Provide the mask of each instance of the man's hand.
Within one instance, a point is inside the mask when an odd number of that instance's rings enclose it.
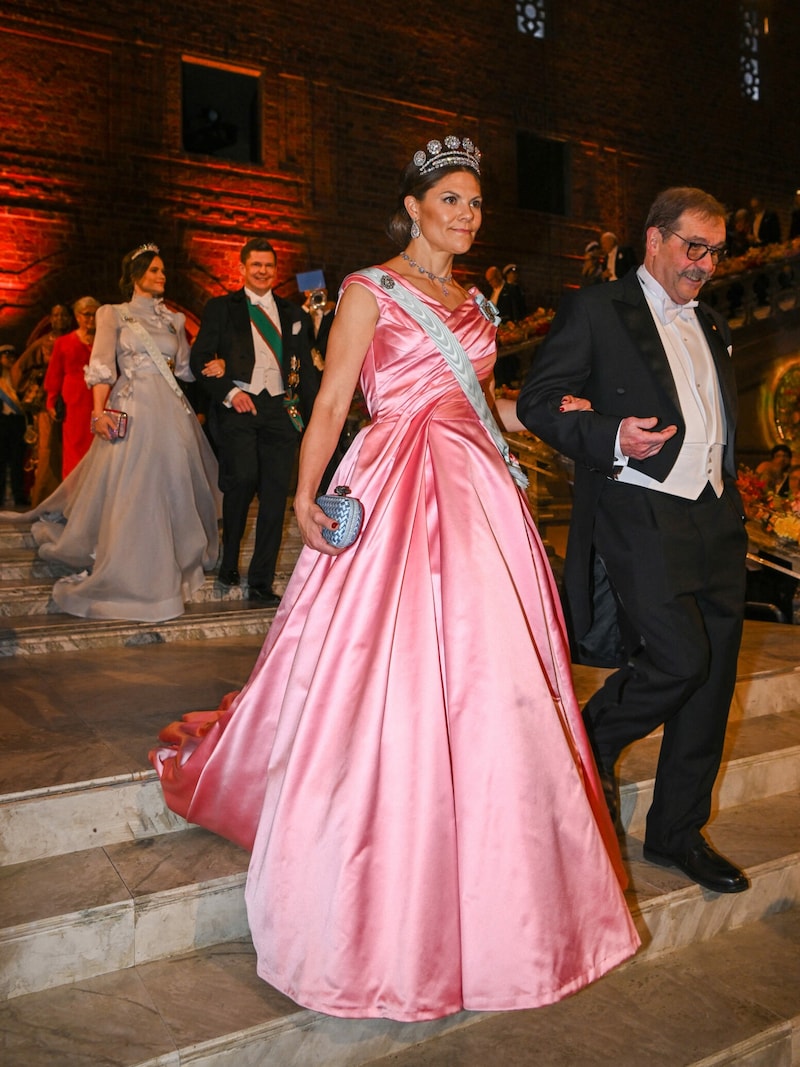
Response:
[[[629,417],[622,420],[619,433],[619,443],[622,453],[629,458],[640,460],[652,457],[659,452],[667,440],[674,436],[677,431],[676,425],[670,425],[659,431],[653,429],[658,423],[657,417],[642,418],[634,417]]]
[[[249,413],[256,414],[256,406],[250,394],[243,390],[240,390],[232,397],[230,402],[232,407],[239,413]]]

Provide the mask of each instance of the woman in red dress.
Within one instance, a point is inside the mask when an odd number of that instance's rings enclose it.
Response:
[[[56,340],[45,378],[44,387],[47,394],[47,408],[55,417],[56,401],[59,396],[63,399],[65,411],[62,429],[63,452],[62,465],[62,479],[69,474],[88,451],[93,439],[91,430],[92,394],[84,379],[84,371],[89,362],[95,331],[95,312],[100,303],[87,295],[76,301],[72,308],[79,327]]]

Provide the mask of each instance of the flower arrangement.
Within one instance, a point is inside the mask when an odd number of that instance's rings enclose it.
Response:
[[[765,246],[755,246],[740,256],[720,261],[715,272],[715,278],[736,274],[793,258],[800,255],[800,238],[795,238],[787,242]]]
[[[793,498],[780,496],[773,490],[769,489],[766,482],[757,474],[748,468],[741,468],[737,480],[737,486],[741,494],[747,518],[757,523],[767,532],[782,540],[800,544],[800,497]]]
[[[497,332],[497,345],[511,345],[521,343],[532,338],[540,337],[547,333],[555,314],[554,309],[545,309],[540,307],[533,313],[516,323],[508,322],[501,325]]]

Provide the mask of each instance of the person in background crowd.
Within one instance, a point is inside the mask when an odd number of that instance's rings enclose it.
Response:
[[[505,265],[502,272],[504,284],[498,296],[496,306],[503,322],[518,322],[525,318],[526,312],[526,303],[524,293],[518,282],[518,272],[516,264]]]
[[[496,307],[499,296],[505,283],[502,273],[497,265],[488,267],[484,275],[489,288],[488,296],[490,300]]]
[[[796,190],[790,220],[790,225],[788,239],[792,240],[800,236],[800,190]]]
[[[769,459],[763,461],[757,465],[755,472],[765,483],[768,489],[776,492],[780,495],[785,495],[787,476],[792,463],[793,453],[791,448],[785,444],[777,444],[770,450]]]
[[[600,245],[597,240],[591,240],[586,245],[584,251],[584,259],[581,274],[580,286],[585,287],[601,283],[605,280],[603,276],[603,257]]]
[[[637,266],[636,256],[632,248],[628,246],[619,246],[617,235],[609,230],[601,235],[601,246],[603,254],[603,281],[614,281],[620,279]]]
[[[16,350],[12,344],[0,345],[0,503],[5,499],[7,481],[10,485],[14,506],[24,506],[28,503],[24,487],[24,439],[26,427],[26,418],[12,380],[11,371],[15,362]]]
[[[753,245],[751,229],[750,213],[747,208],[738,208],[733,215],[726,235],[728,254],[732,257],[738,257],[745,254]]]
[[[501,322],[520,322],[526,315],[526,305],[523,291],[517,282],[517,265],[512,263],[505,266],[502,272],[502,285],[493,302],[497,308]],[[517,354],[502,354],[495,364],[495,383],[498,387],[512,386],[518,382],[520,362]]]
[[[254,549],[248,572],[248,598],[273,606],[281,600],[272,588],[283,529],[285,509],[300,433],[309,414],[321,379],[312,357],[313,332],[310,319],[302,309],[272,292],[277,272],[276,252],[267,238],[253,237],[241,248],[239,268],[244,287],[207,302],[191,355],[191,364],[196,376],[215,402],[221,489],[223,496],[223,547],[218,579],[224,586],[238,586],[240,547],[251,502],[257,494],[258,504]]]
[[[85,373],[88,366],[95,334],[95,316],[99,303],[93,296],[83,296],[73,304],[73,313],[78,324],[77,329],[58,338],[55,343],[44,380],[47,409],[52,419],[57,419],[59,410],[63,410],[62,425],[62,479],[70,473],[87,452],[92,442],[91,422],[92,408],[92,393],[85,381]]]
[[[744,618],[746,536],[734,454],[737,396],[732,366],[730,332],[725,319],[696,300],[724,251],[726,209],[701,189],[679,187],[664,191],[653,202],[645,225],[645,264],[616,283],[574,291],[560,306],[550,332],[535,357],[518,401],[518,416],[529,429],[575,462],[574,502],[565,569],[565,586],[576,657],[595,662],[610,648],[605,664],[618,666],[584,707],[584,716],[612,815],[618,816],[616,763],[624,747],[663,724],[663,737],[644,843],[644,859],[662,866],[675,866],[708,890],[731,893],[748,889],[747,875],[713,848],[701,833],[710,815],[712,789],[720,764]],[[606,613],[595,597],[599,573],[606,577],[616,600],[620,634],[602,643],[594,625]],[[561,410],[574,397],[588,400],[592,410]]]
[[[328,299],[327,289],[303,290],[304,299],[303,309],[309,316],[312,323],[314,342],[312,353],[315,365],[319,371],[323,370],[328,338],[334,317],[335,309],[335,303]]]
[[[158,247],[146,243],[123,257],[120,287],[124,302],[96,309],[96,331],[85,382],[91,387],[92,411],[89,420],[94,440],[86,455],[51,496],[21,519],[38,519],[31,528],[42,558],[65,564],[78,573],[56,581],[52,599],[61,611],[83,617],[156,622],[178,616],[218,561],[220,499],[216,487],[217,463],[195,415],[175,378],[190,379],[189,350],[182,314],[170,311],[163,302],[166,276]]]
[[[55,417],[47,411],[44,379],[56,340],[73,328],[72,314],[67,304],[55,304],[50,311],[48,332],[30,341],[12,369],[12,379],[28,420],[29,452],[28,466],[33,470],[33,482],[30,494],[31,503],[36,506],[54,491],[60,483],[62,475],[61,412]]]
[[[332,1015],[423,1020],[459,1011],[523,1008],[558,1000],[598,977],[635,951],[638,941],[619,884],[619,853],[572,688],[556,588],[523,491],[437,344],[456,344],[477,394],[491,394],[497,315],[476,288],[465,289],[452,275],[453,258],[470,250],[483,218],[478,153],[472,142],[451,136],[417,150],[404,172],[389,232],[400,251],[381,266],[346,277],[329,341],[325,374],[302,447],[295,510],[305,545],[248,685],[217,712],[193,714],[162,732],[162,746],[151,753],[170,807],[253,850],[245,896],[260,976],[301,1004]],[[336,526],[314,502],[321,474],[336,444],[359,379],[374,420],[359,433],[336,474],[366,508],[363,530],[351,548],[335,549],[323,537]],[[486,669],[500,631],[505,654],[501,671]]]
[[[766,208],[761,197],[753,196],[750,202],[750,209],[752,217],[752,243],[761,246],[780,243],[781,239],[781,232],[780,221],[776,212]]]

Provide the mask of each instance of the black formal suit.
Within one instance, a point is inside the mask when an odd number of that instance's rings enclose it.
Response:
[[[248,573],[249,586],[269,590],[272,585],[281,538],[284,514],[299,436],[286,411],[281,397],[272,397],[265,391],[253,398],[257,413],[240,413],[222,403],[238,381],[250,382],[255,364],[255,351],[245,290],[208,300],[190,356],[193,373],[215,403],[214,411],[220,469],[219,485],[223,495],[223,551],[220,570],[238,570],[240,544],[252,498],[257,492],[259,501],[254,550]],[[284,384],[293,356],[299,362],[299,408],[307,422],[319,386],[320,374],[314,366],[311,354],[313,335],[310,319],[301,308],[275,295],[282,335]],[[219,379],[202,376],[204,365],[216,356],[226,361],[225,375]]]
[[[695,845],[709,816],[711,791],[718,769],[735,678],[743,615],[746,542],[733,453],[737,400],[729,349],[730,337],[726,321],[702,303],[696,311],[713,357],[727,430],[723,464],[724,492],[719,500],[708,485],[696,502],[615,479],[614,448],[619,423],[627,416],[659,418],[659,428],[676,424],[678,431],[655,456],[628,465],[662,482],[675,463],[685,437],[685,424],[669,362],[636,272],[619,281],[578,291],[564,299],[548,336],[536,355],[518,401],[518,417],[536,434],[576,462],[574,502],[565,569],[565,605],[576,655],[596,622],[594,579],[601,559],[620,608],[627,643],[621,666],[588,702],[584,715],[600,765],[612,766],[624,746],[664,723],[664,736],[646,837],[650,847],[668,852]],[[562,397],[569,394],[589,398],[593,412],[559,412]]]

